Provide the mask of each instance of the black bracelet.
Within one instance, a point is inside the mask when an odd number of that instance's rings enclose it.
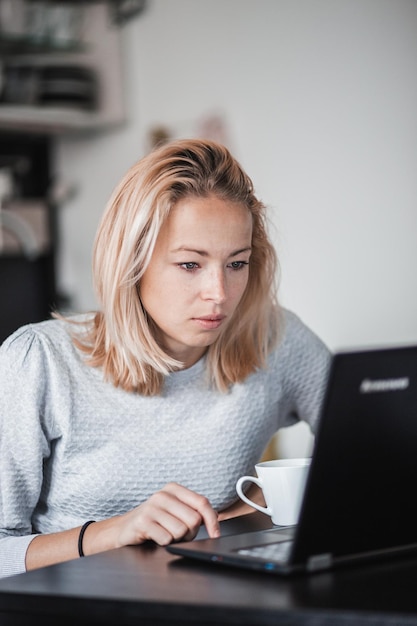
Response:
[[[89,525],[95,522],[95,520],[91,520],[86,522],[82,525],[82,526],[80,530],[78,541],[78,550],[80,558],[85,556],[83,550],[83,540],[84,534],[86,530]]]

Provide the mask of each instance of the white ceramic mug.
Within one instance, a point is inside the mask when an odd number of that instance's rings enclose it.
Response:
[[[257,476],[244,476],[238,479],[236,486],[237,493],[241,499],[252,507],[270,516],[274,524],[282,526],[294,525],[297,523],[311,459],[307,458],[298,458],[294,459],[284,459],[262,462],[255,465]],[[243,491],[243,485],[249,482],[254,483],[262,489],[267,507],[263,507],[249,499]]]

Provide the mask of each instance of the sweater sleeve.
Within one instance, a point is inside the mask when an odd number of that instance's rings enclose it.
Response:
[[[0,576],[7,576],[25,571],[25,558],[28,545],[34,537],[31,520],[33,511],[38,501],[42,484],[42,474],[43,460],[50,454],[50,447],[47,439],[44,418],[44,401],[46,390],[43,347],[29,325],[20,329],[5,341],[0,348],[0,539]]]

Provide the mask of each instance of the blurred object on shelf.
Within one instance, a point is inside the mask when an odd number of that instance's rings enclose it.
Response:
[[[50,250],[50,238],[48,218],[48,207],[43,202],[26,202],[19,201],[6,203],[0,211],[0,255],[22,255],[31,261]]]
[[[26,0],[0,0],[0,31],[4,34],[6,34],[12,37],[20,37],[25,35],[26,28],[27,24],[26,19],[26,15],[27,5]]]
[[[38,45],[48,45],[53,47],[67,49],[83,39],[86,13],[89,7],[94,4],[102,4],[106,9],[110,22],[116,25],[123,25],[136,16],[143,12],[147,4],[147,0],[77,0],[0,0],[0,36],[5,40],[9,39],[11,45],[16,42],[27,40]]]
[[[150,150],[154,149],[154,148],[163,143],[165,143],[171,139],[171,135],[170,131],[167,127],[160,125],[151,128],[148,134],[148,141]]]
[[[75,49],[80,46],[84,36],[84,28],[87,2],[83,5],[70,3],[38,0],[0,0],[0,35],[3,53],[24,53],[30,51],[45,51],[49,48],[58,51]]]
[[[62,106],[79,108],[89,110],[95,110],[98,105],[98,79],[95,71],[85,66],[48,64],[42,65],[27,65],[14,61],[13,63],[5,64],[3,70],[3,84],[1,101],[8,104],[14,104],[30,106]]]
[[[110,0],[109,4],[112,15],[112,21],[117,24],[121,25],[127,22],[132,18],[136,16],[140,13],[145,9],[147,4],[147,0]]]
[[[27,4],[26,21],[26,34],[31,41],[39,43],[47,43],[56,48],[67,48],[82,40],[84,35],[85,7],[68,3],[63,4],[32,0]]]

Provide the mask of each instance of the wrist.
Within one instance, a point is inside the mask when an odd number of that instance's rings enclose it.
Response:
[[[87,529],[91,524],[95,523],[95,520],[89,520],[82,525],[79,533],[78,542],[78,550],[79,556],[80,558],[85,556],[83,542],[84,544],[84,536]]]
[[[82,544],[83,551],[85,556],[90,555],[117,548],[122,546],[119,540],[119,520],[121,516],[117,516],[109,519],[96,522],[91,524],[85,529]]]

